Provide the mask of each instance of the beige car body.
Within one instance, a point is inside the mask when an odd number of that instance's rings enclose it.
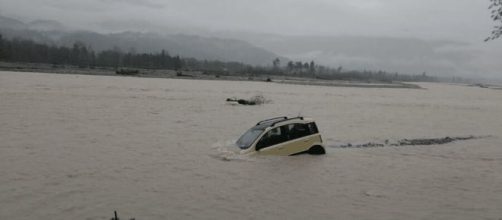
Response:
[[[321,136],[313,119],[300,117],[288,119],[289,118],[284,117],[285,119],[277,122],[266,128],[264,130],[254,141],[248,149],[241,150],[241,154],[247,154],[270,155],[284,156],[295,155],[305,153],[312,153],[311,151],[313,147],[322,148],[322,153],[313,153],[316,154],[325,154]],[[283,142],[279,143],[257,150],[257,145],[260,140],[269,132],[274,129],[287,125],[302,124],[308,124],[313,122],[317,133],[312,134]]]

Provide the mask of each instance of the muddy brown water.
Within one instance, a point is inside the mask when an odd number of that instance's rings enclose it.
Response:
[[[190,80],[0,72],[0,214],[0,219],[110,219],[116,209],[120,218],[154,219],[502,219],[502,141],[499,136],[502,129],[502,93],[497,90],[446,84],[419,84],[426,89],[397,89],[306,86],[269,83]],[[247,129],[261,119],[283,115],[294,116],[301,115],[315,118],[326,144],[377,142],[392,140],[444,137],[489,136],[485,138],[453,142],[441,145],[371,148],[329,148],[326,156],[268,157],[260,156],[250,157],[239,155],[229,145]],[[258,106],[236,106],[225,104],[226,97],[248,97],[262,95],[273,102]]]

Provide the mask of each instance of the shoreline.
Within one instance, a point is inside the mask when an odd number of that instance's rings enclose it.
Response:
[[[16,63],[0,62],[0,71],[23,72],[29,72],[55,74],[82,75],[97,75],[108,76],[127,77],[150,78],[184,79],[193,80],[206,80],[229,81],[269,82],[273,83],[297,85],[316,86],[343,87],[370,88],[382,88],[405,89],[424,89],[416,84],[400,82],[392,82],[388,83],[384,82],[359,81],[343,80],[328,80],[296,76],[276,75],[245,76],[228,74],[224,75],[208,74],[198,71],[182,71],[183,75],[179,76],[176,71],[165,69],[139,69],[139,74],[127,75],[117,74],[114,69],[101,67],[97,68],[84,68],[61,66],[63,67],[53,67],[53,65],[47,64],[25,63]]]

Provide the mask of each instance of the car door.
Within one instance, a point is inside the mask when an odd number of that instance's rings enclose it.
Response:
[[[287,149],[287,152],[291,154],[295,154],[308,151],[314,144],[317,140],[311,131],[311,130],[307,124],[298,123],[288,125],[286,132],[288,137],[288,141],[284,143],[283,148]]]
[[[287,150],[288,149],[284,148],[284,143],[288,141],[287,136],[283,127],[284,126],[282,126],[270,130],[263,135],[257,143],[256,146],[256,150],[259,154],[266,155],[283,155],[285,156],[290,155]]]

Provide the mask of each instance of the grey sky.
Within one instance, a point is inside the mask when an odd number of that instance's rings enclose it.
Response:
[[[89,26],[107,20],[130,21],[164,25],[191,26],[216,30],[233,30],[289,34],[326,35],[361,35],[396,36],[441,39],[454,39],[466,41],[475,41],[484,39],[494,23],[489,20],[488,0],[307,0],[167,0],[4,0],[0,0],[1,9],[0,13],[9,16],[32,19],[52,19],[81,26]]]
[[[466,75],[470,74],[501,77],[502,65],[499,61],[502,56],[502,39],[486,43],[482,42],[489,34],[495,23],[490,20],[489,0],[0,0],[0,14],[26,21],[41,19],[56,20],[68,26],[80,28],[107,31],[133,30],[148,31],[154,30],[193,33],[220,33],[233,32],[268,33],[285,35],[332,36],[352,36],[408,38],[431,40],[443,40],[463,42],[468,44],[452,45],[448,48],[437,48],[418,63],[413,60],[391,60],[381,57],[355,56],[316,49],[306,50],[292,54],[278,54],[300,59],[313,59],[324,62],[328,65],[351,65],[355,68],[381,68],[393,71],[409,68],[412,73],[424,68],[434,72],[446,72]],[[260,44],[260,35],[254,41],[250,37],[248,41],[270,49],[266,44]],[[431,58],[441,52],[441,60]],[[413,64],[403,66],[407,61]],[[344,63],[339,63],[344,60],[351,60]],[[350,63],[364,64],[363,66]]]

